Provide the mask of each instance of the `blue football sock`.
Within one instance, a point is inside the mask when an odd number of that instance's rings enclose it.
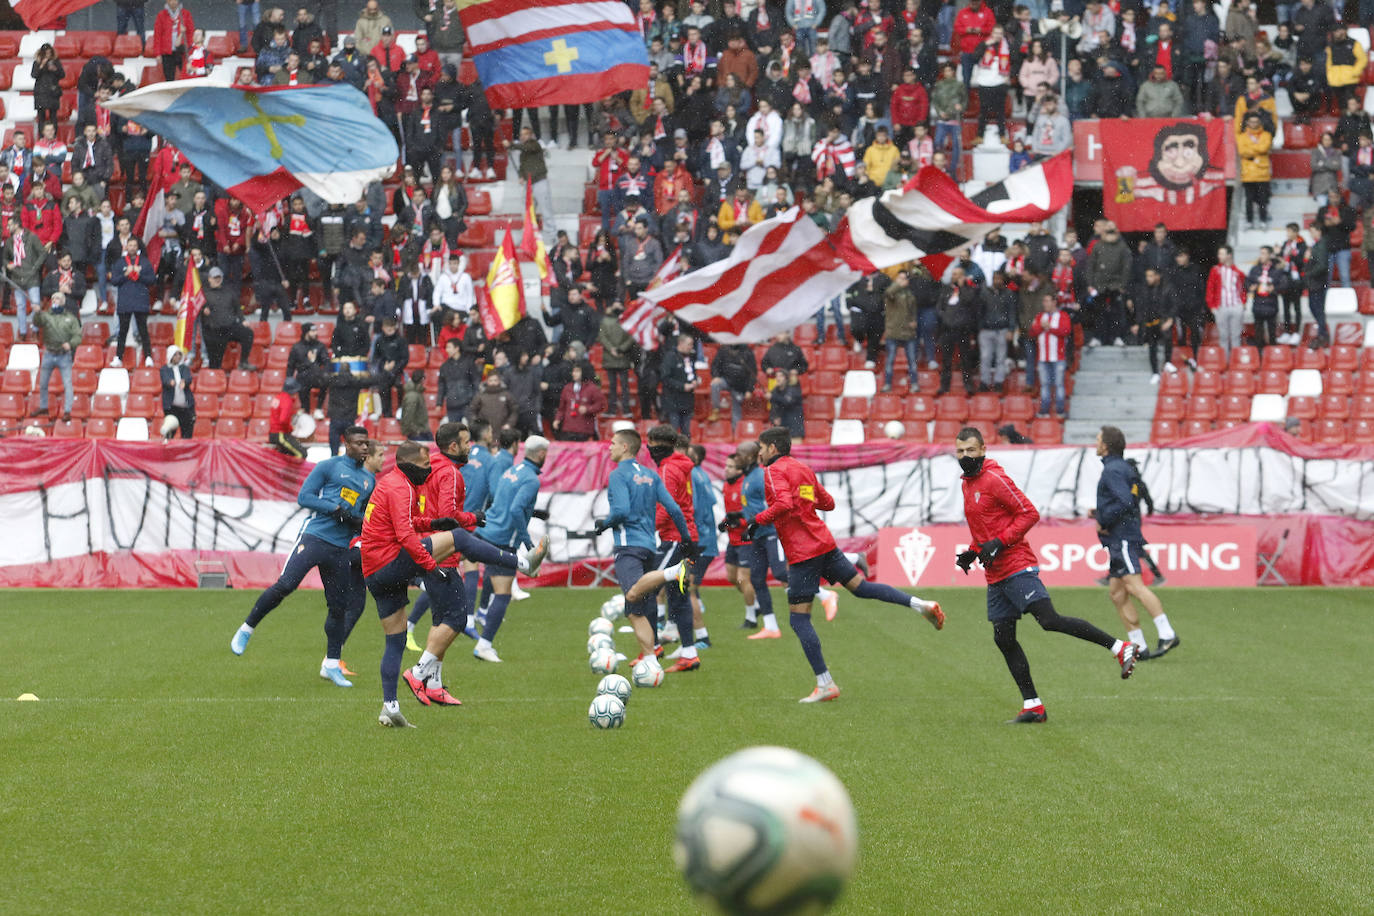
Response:
[[[353,629],[363,614],[366,608],[366,593],[365,591],[350,598],[350,605],[347,610],[345,618],[341,644],[346,643]]]
[[[477,609],[486,608],[490,604],[492,593],[491,576],[489,574],[484,577],[480,595],[480,600],[476,607]]]
[[[385,647],[380,666],[380,671],[383,689],[384,701],[393,703],[397,698],[397,685],[401,670],[406,641],[406,634],[403,632],[385,635]]]
[[[326,657],[330,659],[336,659],[340,658],[345,635],[346,620],[342,614],[337,615],[331,612],[327,614],[324,626],[327,644],[327,650]]]
[[[422,590],[420,594],[416,599],[412,608],[408,616],[408,622],[413,626],[419,622],[430,608],[431,600],[427,590]]]
[[[865,580],[852,593],[859,598],[878,600],[906,607],[910,607],[911,596],[904,593],[893,587],[888,585]]]
[[[808,661],[811,665],[815,674],[819,675],[827,672],[827,667],[823,657],[820,640],[814,628],[810,614],[791,612],[790,617],[790,625],[798,637]]]
[[[476,603],[481,575],[479,571],[474,570],[464,574],[463,581],[466,597],[467,606],[470,614],[476,606]]]
[[[517,563],[515,553],[503,550],[460,528],[453,531],[455,550],[464,557],[474,562],[502,566],[516,567]]]
[[[506,610],[511,601],[511,594],[497,594],[492,596],[491,603],[486,615],[485,624],[482,636],[487,642],[492,642],[503,621]]]

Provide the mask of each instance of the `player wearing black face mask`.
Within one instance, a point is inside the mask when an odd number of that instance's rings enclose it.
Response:
[[[1016,638],[1016,623],[1023,614],[1030,614],[1044,630],[1064,633],[1107,647],[1117,659],[1123,679],[1131,676],[1136,659],[1134,645],[1114,638],[1086,620],[1059,615],[1038,575],[1038,558],[1024,537],[1039,519],[1039,513],[996,461],[988,460],[981,431],[971,426],[960,431],[955,441],[955,455],[963,472],[962,486],[965,513],[972,540],[970,547],[959,554],[956,563],[967,575],[976,559],[983,565],[988,587],[987,613],[994,630],[994,639],[1023,697],[1023,709],[1012,722],[1029,724],[1047,721],[1046,712],[1034,686],[1025,654]]]

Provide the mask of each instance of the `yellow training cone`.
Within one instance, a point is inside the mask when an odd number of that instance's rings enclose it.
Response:
[[[39,701],[38,697],[32,693],[25,693],[17,697],[17,701]]]

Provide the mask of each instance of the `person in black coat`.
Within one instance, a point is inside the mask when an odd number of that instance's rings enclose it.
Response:
[[[451,422],[461,421],[480,384],[483,361],[481,357],[463,356],[458,338],[450,338],[445,345],[447,357],[440,366],[436,400],[445,408],[447,420]]]
[[[695,340],[686,333],[679,335],[674,342],[673,348],[665,353],[662,361],[661,374],[662,391],[661,398],[661,420],[682,433],[690,435],[690,427],[695,405],[695,392],[700,382],[695,367]]]
[[[57,124],[57,115],[61,101],[62,89],[59,82],[65,77],[65,70],[51,43],[45,43],[39,49],[31,66],[31,74],[34,84],[33,97],[37,115],[36,131],[40,133],[46,123]]]
[[[238,295],[235,291],[224,285],[224,273],[219,267],[212,267],[208,273],[208,286],[204,291],[205,304],[201,311],[201,321],[208,359],[209,368],[220,370],[225,350],[230,342],[237,341],[241,349],[241,367],[250,370],[255,369],[250,360],[253,337],[252,331],[245,325]]]
[[[793,439],[799,441],[804,437],[804,397],[800,384],[800,375],[794,370],[788,373],[780,369],[774,372],[770,392],[770,419],[773,425],[787,428]]]
[[[289,350],[285,377],[296,379],[300,386],[299,395],[303,410],[310,411],[312,389],[319,389],[318,378],[329,361],[329,350],[318,338],[318,332],[314,324],[307,322],[301,325],[301,337]],[[365,349],[357,354],[342,354],[348,356],[365,354]],[[324,397],[322,391],[316,403]]]
[[[124,252],[110,261],[109,282],[117,288],[116,305],[119,327],[116,354],[112,367],[120,367],[131,326],[136,324],[146,363],[152,365],[152,346],[147,323],[150,306],[150,289],[155,279],[152,265],[142,250],[141,243],[135,235],[126,239]],[[19,219],[16,215],[12,220],[11,233],[15,231]]]
[[[546,309],[544,313],[545,323],[551,326],[562,325],[563,330],[559,338],[560,344],[565,347],[572,341],[578,341],[589,348],[595,344],[599,336],[600,316],[584,302],[581,287],[574,285],[567,292],[566,302],[558,312],[550,312]]]
[[[192,391],[190,370],[179,347],[171,344],[167,349],[166,364],[160,370],[162,406],[165,417],[162,432],[164,438],[169,438],[179,429],[181,439],[192,439],[195,421],[195,398]],[[174,429],[167,420],[175,419],[177,425]]]
[[[1128,303],[1132,311],[1131,332],[1147,347],[1152,371],[1156,384],[1160,372],[1159,347],[1163,345],[1163,365],[1168,366],[1172,358],[1174,327],[1178,314],[1179,305],[1173,286],[1164,280],[1165,274],[1159,267],[1151,266],[1144,271],[1144,280],[1132,290]]]
[[[1134,102],[1131,87],[1122,72],[1122,65],[1114,61],[1107,61],[1098,77],[1094,79],[1090,95],[1089,107],[1095,117],[1102,118],[1120,118],[1127,117],[1133,112]]]
[[[955,267],[951,275],[951,282],[942,288],[939,298],[938,315],[939,325],[937,345],[941,367],[939,394],[946,394],[949,390],[956,349],[960,357],[964,388],[970,396],[976,393],[977,350],[974,338],[980,316],[978,288],[966,282],[962,268]]]
[[[371,388],[377,381],[376,376],[366,373],[354,373],[348,361],[335,363],[334,372],[323,374],[318,380],[321,387],[328,390],[327,414],[329,421],[329,439],[331,454],[338,453],[344,429],[357,423],[360,415],[359,398],[361,393]]]
[[[398,332],[396,317],[386,317],[381,320],[381,332],[374,340],[370,365],[377,380],[376,385],[381,398],[382,416],[393,417],[392,391],[403,393],[409,357],[409,344]]]
[[[329,346],[336,358],[356,357],[363,358],[369,352],[371,344],[371,332],[360,315],[357,303],[348,300],[342,306],[340,319],[334,329]]]

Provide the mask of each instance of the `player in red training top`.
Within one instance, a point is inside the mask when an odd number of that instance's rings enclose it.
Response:
[[[745,621],[740,629],[753,629],[757,627],[758,606],[743,549],[748,543],[745,539],[744,506],[742,498],[742,489],[744,477],[737,455],[731,455],[726,459],[722,492],[725,514],[717,529],[728,533],[728,542],[724,558],[726,578],[740,591],[745,603]]]
[[[658,468],[665,487],[684,515],[690,540],[684,541],[673,520],[661,504],[655,508],[655,523],[660,546],[656,555],[656,567],[660,570],[677,567],[683,560],[694,561],[699,554],[691,479],[694,464],[686,453],[686,440],[672,426],[661,424],[650,429],[647,436],[648,450]],[[693,636],[693,619],[690,598],[680,577],[673,577],[666,582],[667,616],[677,629],[681,643],[677,661],[664,671],[671,673],[699,670],[701,665]]]
[[[1046,722],[1046,711],[1032,682],[1028,662],[1016,636],[1017,619],[1028,613],[1047,631],[1061,632],[1107,647],[1117,659],[1123,679],[1131,676],[1136,658],[1134,645],[1114,638],[1086,620],[1059,615],[1038,575],[1038,558],[1024,537],[1040,518],[1037,510],[997,463],[986,458],[986,449],[980,429],[968,426],[959,432],[955,444],[955,455],[963,472],[962,487],[965,513],[973,544],[957,556],[957,564],[967,575],[975,559],[982,563],[987,581],[987,617],[993,625],[994,638],[1023,697],[1023,708],[1013,723]]]
[[[765,468],[765,495],[768,507],[756,515],[747,530],[750,538],[758,527],[774,525],[788,563],[788,598],[791,624],[816,675],[817,687],[800,702],[818,702],[836,699],[840,692],[825,664],[819,639],[811,622],[811,609],[822,579],[842,585],[857,597],[884,601],[917,610],[939,630],[945,619],[938,603],[910,596],[888,585],[870,582],[842,552],[817,512],[835,508],[834,498],[820,485],[813,470],[790,456],[791,438],[786,428],[774,427],[761,432],[758,440],[760,461]]]
[[[455,552],[452,531],[438,531],[422,540],[416,530],[416,519],[425,513],[424,497],[421,489],[432,473],[428,448],[408,440],[395,449],[396,468],[379,478],[366,511],[361,542],[361,556],[364,581],[376,601],[386,639],[381,669],[385,704],[378,720],[384,726],[411,727],[400,711],[396,693],[405,642],[409,582],[419,575],[434,600],[436,615],[448,613],[447,600],[441,612],[439,596],[461,589],[450,587],[449,577],[456,574],[437,565]]]

